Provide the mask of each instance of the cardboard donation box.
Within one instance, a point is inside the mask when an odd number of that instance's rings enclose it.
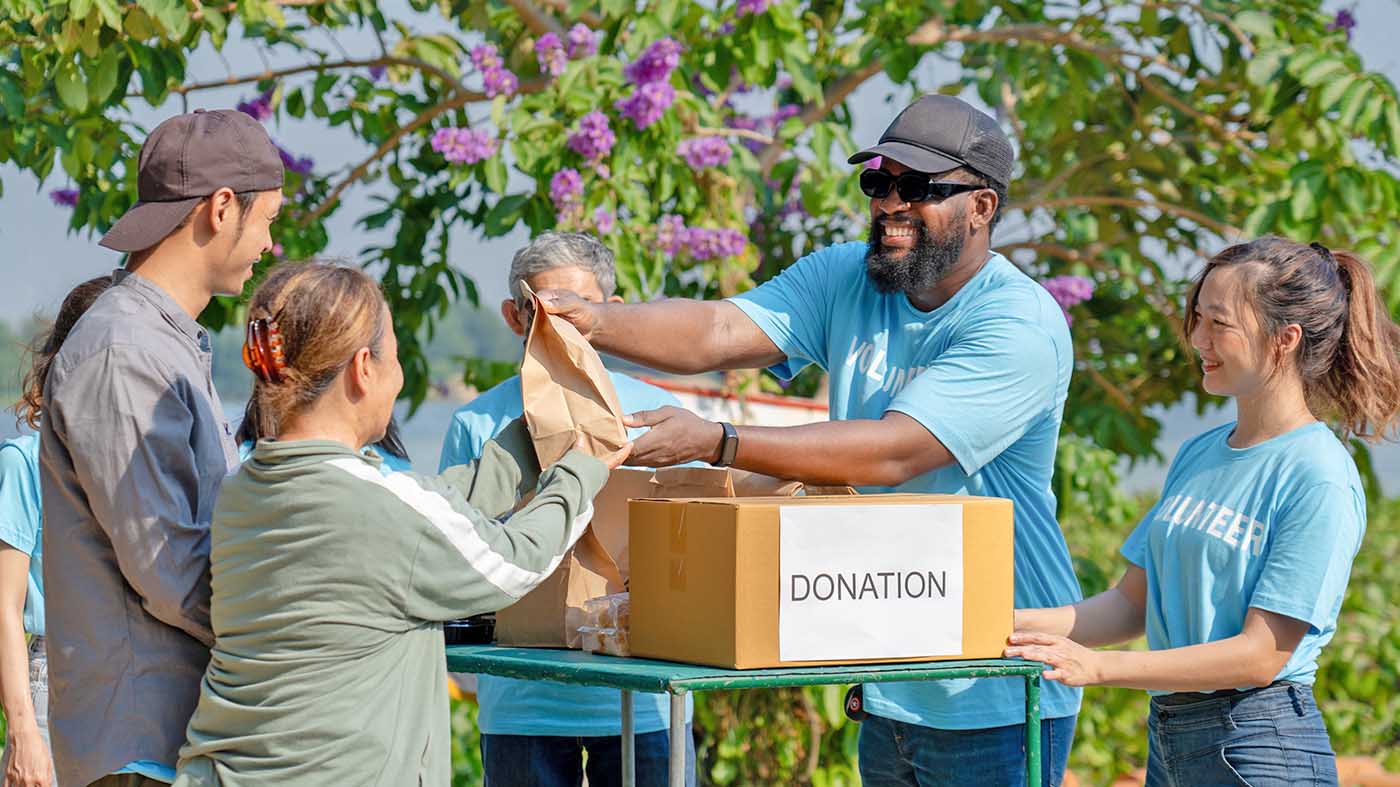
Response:
[[[629,545],[631,564],[631,646],[633,655],[739,669],[781,666],[1000,657],[1013,626],[1013,506],[1010,500],[962,496],[893,494],[885,495],[633,500],[630,504]]]
[[[626,588],[631,566],[628,520],[630,499],[662,497],[682,497],[789,496],[803,491],[803,484],[737,470],[702,467],[679,467],[656,470],[621,468],[612,472],[606,485],[594,499],[594,515],[591,526],[550,577],[513,605],[496,614],[496,641],[501,645],[580,648],[583,641],[577,630],[584,617],[583,605],[589,599],[620,592]],[[854,495],[854,490],[842,488],[829,491]]]

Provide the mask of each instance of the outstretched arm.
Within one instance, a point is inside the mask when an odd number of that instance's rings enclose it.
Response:
[[[692,374],[724,369],[762,368],[781,362],[786,357],[765,333],[735,305],[726,301],[703,301],[672,299],[640,304],[591,303],[568,291],[547,290],[538,293],[545,310],[570,321],[597,350],[655,369],[671,373]]]
[[[1197,645],[1153,651],[1094,651],[1064,637],[1041,633],[1015,632],[1004,655],[1044,662],[1051,667],[1042,676],[1072,686],[1103,685],[1173,692],[1207,691],[1269,685],[1288,661],[1310,626],[1307,622],[1251,607],[1246,615],[1242,633],[1228,638]]]

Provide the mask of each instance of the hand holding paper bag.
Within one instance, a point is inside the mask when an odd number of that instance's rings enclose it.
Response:
[[[582,449],[596,457],[604,458],[619,451],[629,442],[621,419],[624,414],[611,380],[597,353],[567,320],[544,311],[537,295],[522,283],[532,300],[534,311],[520,375],[525,418],[542,468],[557,461],[580,440]]]

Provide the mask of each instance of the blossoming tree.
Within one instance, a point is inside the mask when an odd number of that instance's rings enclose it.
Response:
[[[532,232],[558,227],[594,232],[616,251],[624,295],[722,297],[766,280],[816,245],[865,236],[867,203],[843,157],[854,150],[852,93],[873,82],[967,95],[996,114],[1018,146],[1020,164],[996,245],[1049,287],[1073,319],[1078,363],[1066,425],[1083,440],[1131,456],[1149,455],[1158,428],[1147,407],[1173,403],[1194,386],[1180,343],[1181,264],[1241,236],[1271,232],[1358,249],[1374,261],[1399,307],[1400,114],[1393,85],[1365,68],[1347,43],[1354,18],[1328,14],[1306,0],[1221,4],[1191,0],[1088,0],[1063,3],[782,0],[410,0],[391,14],[372,0],[0,0],[0,158],[36,173],[72,212],[73,229],[101,231],[134,200],[134,160],[143,133],[127,112],[141,103],[176,111],[182,98],[229,85],[247,86],[241,109],[275,127],[289,116],[344,129],[364,142],[363,157],[340,170],[319,168],[302,152],[284,151],[291,199],[276,228],[284,257],[302,259],[326,246],[326,221],[350,189],[370,189],[380,201],[358,224],[393,234],[362,261],[381,272],[400,330],[410,398],[422,399],[428,382],[420,344],[453,298],[476,299],[472,281],[455,267],[448,230],[462,225],[495,237],[523,224]],[[186,59],[199,46],[221,47],[233,35],[299,60],[294,66],[190,77]],[[317,43],[353,27],[373,32],[375,51],[349,54]],[[219,301],[203,318],[215,327],[233,318],[237,304]]]

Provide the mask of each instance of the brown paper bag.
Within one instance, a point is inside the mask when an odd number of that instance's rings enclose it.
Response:
[[[537,295],[522,284],[533,301],[534,312],[520,374],[525,419],[542,468],[559,460],[581,437],[584,450],[598,458],[617,452],[628,440],[621,419],[624,413],[611,380],[597,353],[569,322],[557,316],[544,313]]]
[[[587,599],[624,591],[624,582],[616,564],[594,531],[601,525],[596,520],[573,547],[568,551],[553,574],[513,605],[498,612],[496,617],[495,632],[497,644],[528,647],[581,647],[581,638],[576,628],[584,622],[582,607]]]

